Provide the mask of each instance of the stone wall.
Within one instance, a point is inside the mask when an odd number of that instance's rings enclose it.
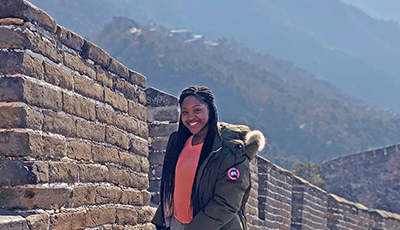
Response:
[[[400,145],[392,145],[386,147],[370,150],[363,152],[340,157],[323,163],[319,167],[318,173],[325,182],[324,189],[331,193],[336,194],[350,200],[361,203],[372,208],[385,210],[400,213]]]
[[[165,150],[169,134],[176,130],[179,116],[176,97],[153,88],[146,89],[146,77],[127,68],[96,46],[70,31],[60,26],[47,14],[24,0],[4,0],[0,6],[0,208],[0,229],[155,229],[149,222],[159,201],[160,178]],[[250,229],[400,229],[400,215],[380,210],[370,210],[360,204],[351,202],[323,190],[258,156],[251,164],[252,176],[252,187],[246,213]],[[363,157],[372,164],[378,162],[388,170],[397,170],[399,165],[389,163],[398,156],[398,145],[379,151],[372,151],[373,158],[366,153]],[[346,166],[361,169],[355,160],[353,165]]]
[[[292,219],[291,226],[295,229],[307,229],[312,230],[323,229],[327,229],[327,216],[326,218],[328,204],[327,203],[328,196],[325,191],[311,184],[300,177],[294,176],[292,191],[292,211],[291,209]]]
[[[10,221],[2,222],[2,227],[19,226],[15,229],[79,229],[86,228],[109,229],[120,229],[129,228],[152,229],[150,222],[154,210],[150,205],[151,195],[149,191],[148,132],[145,88],[146,80],[142,75],[128,69],[95,45],[57,24],[49,15],[24,0],[3,0],[0,7],[0,206],[22,217],[5,214]]]
[[[164,157],[169,136],[172,132],[177,130],[179,118],[178,101],[176,97],[164,92],[158,90],[154,88],[149,88],[145,90],[147,98],[149,133],[149,139],[150,145],[149,150],[150,173],[149,174],[150,186],[149,190],[152,195],[152,205],[155,206],[159,204],[160,200],[160,193],[159,195],[160,188],[162,168]]]
[[[258,199],[259,203],[258,207],[260,222],[261,226],[267,229],[290,229],[291,221],[292,195],[293,175],[289,172],[271,163],[262,157],[258,157],[257,161],[258,165]]]

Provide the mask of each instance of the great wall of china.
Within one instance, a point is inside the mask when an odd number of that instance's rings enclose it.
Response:
[[[54,19],[25,0],[3,0],[0,6],[0,208],[0,229],[41,229],[45,230],[70,229],[155,229],[150,221],[159,198],[158,193],[163,156],[168,135],[177,128],[178,115],[177,98],[154,88],[146,88],[146,77],[125,67],[97,46],[65,28],[57,25]],[[253,184],[247,208],[247,216],[250,229],[400,229],[400,215],[380,210],[370,210],[361,204],[348,201],[334,194],[330,194],[259,156],[252,164],[252,174]],[[399,155],[398,145],[390,153]]]

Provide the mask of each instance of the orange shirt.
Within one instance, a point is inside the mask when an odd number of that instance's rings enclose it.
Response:
[[[191,193],[195,175],[201,151],[203,144],[192,145],[193,134],[187,141],[179,157],[176,167],[175,175],[174,200],[174,217],[182,223],[186,224],[190,222],[193,217],[193,213],[192,209],[190,205],[191,201]]]

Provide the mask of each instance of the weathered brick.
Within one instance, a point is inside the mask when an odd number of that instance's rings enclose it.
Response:
[[[127,135],[122,131],[116,128],[107,125],[106,127],[105,134],[105,138],[106,142],[111,144],[116,145],[120,147],[125,149],[129,149],[129,145],[130,141]]]
[[[55,42],[49,37],[43,38],[39,33],[30,31],[28,27],[34,26],[30,22],[26,22],[23,26],[6,27],[0,28],[0,47],[7,49],[29,49],[45,56],[57,63],[60,63],[62,60],[62,51],[57,48]]]
[[[97,66],[95,67],[96,73],[96,77],[97,81],[101,83],[102,85],[107,87],[111,89],[113,88],[113,79],[112,75],[107,72],[99,66]]]
[[[114,73],[127,80],[129,80],[129,72],[128,68],[127,68],[122,64],[115,59],[113,58],[111,58],[110,63],[109,67],[108,65],[108,70]]]
[[[147,223],[151,221],[155,213],[155,208],[150,207],[148,206],[143,206],[145,207],[140,207],[137,212],[138,213],[137,218],[138,216],[138,223],[140,224]]]
[[[0,25],[22,25],[24,23],[23,19],[18,18],[14,18],[10,17],[11,18],[1,18],[0,21]]]
[[[73,75],[65,70],[58,66],[55,66],[47,62],[44,62],[44,80],[49,83],[67,89],[71,90],[72,89],[73,81]]]
[[[129,82],[132,84],[137,85],[143,88],[146,88],[146,77],[139,73],[135,71],[131,70],[129,70]]]
[[[0,79],[0,101],[10,102],[13,101],[23,101],[30,105],[47,108],[55,110],[60,110],[62,103],[62,99],[61,92],[55,90],[43,85],[33,82],[24,79],[20,77],[4,77]]]
[[[131,100],[128,100],[128,114],[131,116],[143,121],[147,121],[147,108],[141,104]]]
[[[147,157],[148,155],[148,143],[145,141],[141,140],[137,138],[132,138],[130,141],[130,152],[131,152]]]
[[[27,104],[52,109],[57,111],[61,110],[63,101],[61,91],[58,91],[48,87],[44,85],[39,84],[29,81],[25,81],[24,88],[24,100]]]
[[[96,116],[99,121],[110,125],[115,125],[116,123],[116,113],[111,106],[105,106],[98,104],[100,105],[96,105]]]
[[[161,178],[162,172],[162,165],[157,165],[159,166],[152,166],[151,171],[152,169],[152,174],[153,172],[154,169],[154,176],[157,178]]]
[[[86,78],[82,76],[75,76],[75,92],[79,93],[85,96],[99,101],[103,101],[104,99],[104,92],[103,87],[91,79]]]
[[[153,123],[149,125],[149,136],[153,137],[158,136],[169,136],[172,132],[177,131],[178,127],[178,124],[174,123],[170,124],[158,123]]]
[[[58,209],[68,203],[71,192],[71,188],[42,188],[10,187],[2,187],[0,190],[0,205],[7,209],[38,209]]]
[[[108,169],[107,167],[103,165],[93,164],[80,164],[79,167],[80,182],[104,182],[109,181],[109,174]]]
[[[43,125],[43,114],[40,112],[33,110],[34,109],[25,108],[25,122],[24,126],[27,128],[39,130],[41,130]]]
[[[50,229],[55,230],[76,229],[81,229],[86,227],[86,223],[88,215],[87,210],[81,210],[71,213],[60,213],[54,214],[50,216]]]
[[[137,224],[137,210],[134,208],[130,208],[120,207],[122,208],[117,208],[116,213],[116,223],[123,225],[131,225],[133,226]]]
[[[39,112],[26,107],[3,106],[1,107],[0,108],[0,121],[2,121],[0,124],[0,128],[26,128],[39,129],[39,131],[42,127],[43,121],[42,114]]]
[[[76,164],[68,162],[49,162],[49,181],[52,182],[58,182],[73,183],[78,182],[78,176],[79,172],[78,167]]]
[[[148,139],[149,135],[149,130],[148,123],[144,122],[138,122],[138,129],[132,133],[134,134],[141,137],[145,139]]]
[[[13,26],[11,27],[4,27],[0,28],[0,48],[5,49],[26,49],[31,47],[31,42],[35,41],[35,37],[32,32],[27,31],[27,29],[21,26]]]
[[[49,221],[50,219],[49,214],[45,213],[41,213],[43,214],[36,214],[30,215],[26,217],[27,223],[30,229],[41,230],[45,230],[49,229]]]
[[[17,77],[2,77],[4,78],[0,78],[0,101],[7,102],[18,101],[22,101],[23,99],[23,93],[24,95],[23,86],[25,81],[23,78]],[[0,63],[1,61],[3,59],[0,59]]]
[[[133,155],[128,152],[120,152],[120,163],[123,167],[124,166],[131,168],[132,170],[140,172],[141,170],[141,163],[140,156],[136,155]]]
[[[165,154],[163,153],[151,153],[148,158],[151,165],[162,165],[164,160]]]
[[[93,79],[96,79],[96,73],[94,69],[87,63],[82,60],[79,56],[74,55],[67,52],[64,52],[64,64],[68,67],[79,72],[80,73],[85,75]]]
[[[148,128],[147,123],[138,121],[122,114],[118,114],[116,118],[116,126],[130,133],[132,133],[138,136],[142,137],[146,139],[148,138]]]
[[[149,113],[148,116],[149,122],[158,121],[178,122],[179,120],[179,112],[178,107],[173,106],[171,107],[163,107],[149,108],[148,113]]]
[[[96,204],[106,204],[115,203],[115,204],[119,203],[120,199],[121,199],[122,191],[121,189],[115,186],[103,187],[105,186],[98,186],[96,189],[96,196],[95,198]]]
[[[73,141],[69,141],[65,144],[67,144],[67,156],[72,159],[89,161],[90,160],[92,159],[91,144],[87,142]]]
[[[156,152],[161,152],[165,151],[168,143],[168,137],[164,136],[165,137],[152,137],[150,141],[151,145],[150,148],[151,151]]]
[[[32,162],[28,162],[13,160],[0,160],[0,185],[7,186],[14,186],[18,185],[31,184],[44,183],[49,181],[49,168],[48,163],[39,161]]]
[[[97,141],[102,142],[105,140],[105,125],[86,121],[78,120],[77,123],[77,136],[85,139]]]
[[[150,192],[146,190],[143,190],[141,191],[143,199],[143,204],[145,205],[149,205],[151,201],[151,198],[152,196]]]
[[[50,31],[54,33],[56,29],[56,23],[54,19],[45,12],[30,3],[30,2],[22,0],[4,0],[0,6],[0,18],[8,17],[12,17],[21,18],[25,20],[38,22],[37,23],[41,26]]]
[[[84,45],[83,45],[81,54],[83,58],[87,59],[91,59],[93,61],[97,64],[106,69],[109,66],[110,62],[110,57],[106,52],[96,45],[88,41],[85,41]]]
[[[95,162],[104,163],[119,163],[119,159],[118,150],[114,148],[102,146],[103,145],[93,145],[93,159]]]
[[[61,158],[65,156],[64,153],[64,141],[58,138],[50,136],[43,136],[38,134],[32,133],[19,133],[11,131],[7,132],[0,132],[0,155],[5,156],[25,156],[42,157]]]
[[[150,168],[149,159],[148,161],[147,157],[140,157],[140,160],[141,164],[140,162],[141,167],[141,171],[145,173],[148,173]]]
[[[76,125],[74,120],[72,116],[69,115],[62,112],[53,112],[45,111],[43,112],[44,116],[43,131],[61,134],[68,137],[75,137],[76,135]]]
[[[161,181],[159,180],[151,180],[153,181],[149,181],[149,188],[148,190],[152,192],[156,192],[160,191]]]
[[[0,51],[0,74],[6,75],[21,74],[29,76],[38,79],[42,79],[44,70],[43,68],[42,61],[33,58],[29,55],[25,53],[21,52],[10,52]],[[2,41],[0,37],[0,47]],[[1,30],[0,33],[1,35]]]
[[[178,106],[178,98],[170,94],[164,92],[153,87],[149,87],[151,88],[147,88],[145,91],[147,98],[146,106],[150,107],[154,107],[173,106]]]
[[[84,39],[82,37],[75,33],[59,25],[57,25],[57,29],[56,33],[58,40],[59,40],[64,44],[69,47],[79,52],[84,43]]]
[[[95,204],[96,190],[95,186],[89,185],[85,185],[83,186],[78,186],[73,188],[72,197],[73,208],[74,207],[79,207],[83,205],[91,205]]]
[[[59,159],[63,157],[65,157],[65,140],[52,136],[48,136],[40,135],[32,133],[29,133],[29,145],[31,152],[32,156],[40,156],[55,159]]]
[[[116,78],[114,82],[114,85],[115,89],[122,93],[125,97],[126,98],[133,100],[138,100],[139,95],[140,91],[144,91],[135,85],[130,84],[129,82],[125,80],[120,78]]]
[[[117,167],[113,166],[109,166],[109,171],[110,179],[109,177],[110,182],[115,184],[117,185],[121,185],[129,187],[137,188],[141,190],[143,189],[147,189],[148,187],[148,177],[142,176],[140,176],[136,174],[135,173],[125,169],[120,169]]]
[[[144,201],[143,199],[142,192],[137,189],[130,189],[130,188],[122,191],[121,204],[130,205],[144,205]]]
[[[86,226],[89,227],[94,227],[103,225],[107,224],[111,224],[115,223],[116,219],[116,208],[114,207],[103,207],[99,208],[95,207],[97,208],[90,208],[88,211],[88,215],[86,221]]]
[[[127,99],[120,95],[107,88],[105,88],[105,102],[108,103],[114,108],[121,111],[126,112],[128,111],[128,104]]]
[[[130,117],[126,116],[122,114],[117,114],[116,119],[116,126],[119,128],[131,133],[137,132],[138,126],[138,122]]]
[[[96,116],[95,103],[87,99],[80,96],[74,95],[67,93],[63,92],[63,110],[68,113],[84,118],[90,120],[94,121]]]

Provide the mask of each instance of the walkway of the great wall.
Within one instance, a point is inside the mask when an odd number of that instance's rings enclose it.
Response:
[[[55,20],[25,0],[2,0],[0,6],[0,207],[0,229],[41,229],[45,230],[72,229],[154,229],[150,223],[154,210],[154,206],[159,200],[158,191],[164,151],[168,135],[177,128],[178,114],[177,98],[153,88],[146,89],[146,78],[140,74],[128,69],[95,45],[76,34],[56,24]],[[379,210],[370,210],[361,204],[353,203],[334,195],[330,194],[260,157],[252,163],[253,186],[247,208],[249,229],[400,229],[400,215]]]

